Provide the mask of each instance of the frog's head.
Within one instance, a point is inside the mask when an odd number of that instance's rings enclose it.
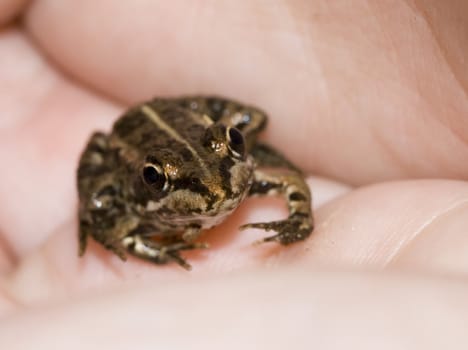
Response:
[[[247,193],[251,185],[254,165],[252,157],[247,154],[244,137],[238,129],[218,123],[213,123],[210,127],[187,134],[185,138],[175,140],[173,148],[167,149],[156,149],[146,156],[140,168],[140,177],[150,196],[147,206],[147,211],[155,211],[162,220],[174,222],[184,222],[200,221],[203,227],[212,226],[237,207]]]

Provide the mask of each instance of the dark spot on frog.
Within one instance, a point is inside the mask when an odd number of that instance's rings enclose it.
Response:
[[[98,197],[107,195],[109,196],[113,196],[117,195],[117,190],[115,186],[113,185],[107,185],[98,191],[97,194]]]
[[[279,184],[265,181],[257,181],[259,182],[254,182],[250,190],[250,193],[259,194],[267,194],[270,190],[277,189],[281,187]]]
[[[140,130],[145,123],[148,123],[146,116],[138,109],[132,109],[126,114],[133,117],[129,118],[122,118],[116,121],[114,128],[114,132],[120,136],[120,137],[125,138],[136,131]]]
[[[185,178],[180,178],[173,181],[172,183],[174,187],[174,190],[187,189],[191,191],[192,192],[197,193],[203,196],[205,196],[210,192],[208,187],[201,183],[200,179],[193,177],[183,177]]]
[[[219,168],[220,175],[222,179],[222,186],[228,197],[232,195],[231,182],[231,168],[233,167],[234,163],[234,162],[231,157],[226,157],[222,159],[220,163]]]
[[[296,192],[294,192],[289,195],[289,200],[292,201],[305,201],[306,199],[306,198],[302,193]]]
[[[190,135],[199,142],[198,141],[201,136],[202,135],[203,135],[205,131],[205,127],[201,125],[197,124],[192,124],[194,125],[187,126],[185,133],[188,135]]]
[[[187,148],[183,148],[180,153],[183,160],[187,162],[192,161],[193,159],[193,155]]]

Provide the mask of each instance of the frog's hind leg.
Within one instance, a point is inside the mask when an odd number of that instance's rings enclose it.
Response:
[[[85,149],[80,158],[77,173],[77,183],[78,191],[80,194],[80,206],[78,215],[79,219],[79,232],[78,236],[79,244],[79,256],[81,256],[85,253],[87,245],[87,239],[92,229],[92,218],[90,213],[87,209],[86,205],[88,198],[85,194],[89,192],[88,189],[93,188],[97,178],[106,170],[103,164],[103,159],[108,147],[108,137],[103,133],[99,132],[95,132],[91,137],[88,142]]]
[[[174,261],[189,271],[191,269],[191,265],[186,262],[179,254],[180,251],[198,249],[209,247],[204,243],[200,243],[180,241],[165,244],[156,242],[149,237],[137,234],[133,235],[130,235],[122,239],[122,244],[129,253],[140,258],[156,264],[164,264],[170,261]]]
[[[275,241],[281,244],[286,245],[306,239],[311,233],[313,229],[313,217],[311,209],[311,195],[309,189],[302,176],[298,173],[282,174],[268,173],[257,170],[255,174],[254,182],[248,195],[269,195],[280,194],[284,196],[287,202],[289,214],[288,218],[284,220],[262,223],[252,223],[241,226],[241,229],[250,228],[259,228],[268,231],[272,230],[277,234],[264,238],[258,242],[266,242]]]
[[[80,158],[77,173],[77,182],[79,193],[86,193],[88,188],[92,187],[99,177],[109,170],[104,160],[109,151],[108,144],[108,136],[100,132],[95,132],[91,137],[88,142],[85,149]]]
[[[294,171],[302,175],[302,171],[296,165],[291,162],[283,155],[272,147],[265,143],[257,142],[253,147],[250,153],[254,158],[258,167],[286,168]]]

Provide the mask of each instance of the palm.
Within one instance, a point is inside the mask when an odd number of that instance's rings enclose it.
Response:
[[[264,275],[254,267],[273,266],[284,277],[283,265],[294,264],[293,270],[302,277],[299,285],[316,283],[307,271],[318,266],[358,269],[356,265],[383,268],[391,265],[410,271],[465,272],[468,261],[466,227],[463,216],[468,190],[466,183],[446,180],[406,181],[366,186],[383,180],[428,177],[463,179],[468,170],[467,127],[463,125],[467,108],[459,62],[443,61],[431,38],[422,36],[421,53],[415,53],[401,45],[395,49],[392,40],[414,45],[400,33],[400,24],[386,23],[384,17],[366,17],[367,13],[347,12],[282,2],[284,8],[263,8],[255,2],[224,4],[215,13],[209,5],[156,2],[63,2],[61,7],[51,1],[34,2],[24,18],[25,25],[4,29],[0,38],[0,106],[0,159],[3,165],[0,186],[0,269],[5,277],[4,310],[15,310],[15,302],[30,304],[53,301],[128,282],[138,290],[144,281],[165,282],[176,296],[169,297],[167,303],[179,304],[178,292],[203,298],[209,294],[189,281],[203,276],[207,288],[219,288],[225,295],[244,287],[241,283],[263,284],[274,276]],[[156,267],[132,259],[126,265],[94,244],[83,259],[77,259],[75,171],[78,157],[88,135],[95,129],[107,129],[125,105],[154,96],[214,92],[263,106],[272,115],[265,138],[310,172],[324,177],[310,179],[315,199],[317,227],[311,240],[285,249],[272,246],[252,247],[248,244],[265,233],[250,231],[239,233],[236,228],[246,222],[264,221],[283,215],[281,204],[272,200],[250,201],[224,224],[206,235],[213,248],[208,251],[189,255],[195,270],[188,274],[175,265]],[[348,14],[364,28],[373,28],[375,18],[393,37],[372,30],[365,41],[343,24]],[[227,272],[235,269],[243,272],[231,281]],[[231,291],[215,284],[221,275]],[[429,65],[417,65],[415,60],[429,59]],[[314,18],[314,11],[319,11],[326,20]],[[371,285],[374,277],[363,273]],[[319,272],[326,284],[328,274]],[[347,184],[361,187],[353,191]],[[342,184],[322,178],[338,179]],[[284,276],[294,286],[295,280]]]

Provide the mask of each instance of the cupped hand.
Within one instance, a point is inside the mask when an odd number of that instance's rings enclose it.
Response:
[[[0,344],[6,348],[72,347],[215,348],[338,348],[435,347],[468,344],[464,326],[467,320],[468,222],[468,154],[467,43],[464,37],[468,24],[461,20],[468,7],[463,1],[356,1],[352,3],[324,1],[159,1],[139,0],[134,2],[41,0],[31,2],[6,0],[0,2],[0,162]],[[94,243],[83,258],[77,258],[77,238],[75,172],[80,152],[93,129],[108,130],[114,119],[129,105],[155,96],[174,96],[184,94],[219,94],[257,105],[269,112],[270,122],[264,138],[306,170],[314,198],[316,228],[310,240],[286,248],[268,244],[253,247],[250,243],[266,234],[255,230],[239,232],[237,228],[243,223],[276,219],[286,214],[280,199],[250,199],[226,222],[204,235],[211,249],[186,255],[194,268],[190,273],[173,264],[159,267],[131,259],[125,264]]]

